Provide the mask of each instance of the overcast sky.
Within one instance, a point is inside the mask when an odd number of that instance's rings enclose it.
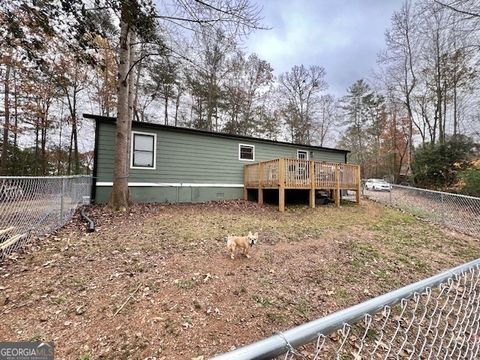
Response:
[[[295,65],[320,65],[326,69],[329,92],[341,97],[347,88],[356,80],[369,76],[376,65],[377,54],[384,48],[384,34],[389,25],[393,11],[399,9],[404,0],[257,0],[263,8],[264,24],[272,28],[271,30],[257,31],[249,37],[246,43],[247,51],[256,53],[262,58],[270,62],[277,75],[288,70]]]

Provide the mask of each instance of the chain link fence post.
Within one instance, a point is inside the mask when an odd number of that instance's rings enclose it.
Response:
[[[64,210],[64,205],[65,187],[65,178],[62,178],[61,181],[61,190],[60,213],[59,224],[61,225],[63,224]]]
[[[441,221],[444,226],[445,224],[445,207],[444,194],[442,193],[440,194],[441,202]]]

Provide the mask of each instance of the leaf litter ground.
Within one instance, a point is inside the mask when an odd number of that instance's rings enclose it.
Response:
[[[114,213],[104,206],[91,207],[88,211],[97,224],[97,232],[88,235],[78,215],[63,229],[31,246],[24,252],[0,264],[0,339],[12,341],[29,340],[55,341],[58,359],[202,359],[263,338],[432,275],[480,256],[480,245],[475,239],[443,229],[400,212],[365,200],[361,206],[347,205],[340,208],[325,206],[315,209],[292,207],[282,214],[275,207],[240,201],[228,201],[199,204],[173,205],[136,205],[127,213]],[[243,235],[249,231],[260,232],[259,245],[252,250],[250,260],[239,255],[233,262],[226,251],[225,236],[229,234]]]

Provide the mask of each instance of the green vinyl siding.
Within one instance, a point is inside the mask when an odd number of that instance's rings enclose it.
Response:
[[[129,182],[168,183],[198,183],[221,184],[243,184],[243,165],[251,163],[251,161],[239,160],[239,144],[255,145],[255,162],[284,157],[297,158],[297,150],[305,150],[309,152],[309,159],[340,163],[345,162],[345,154],[341,152],[334,152],[283,144],[268,143],[253,139],[239,139],[202,134],[182,132],[170,129],[144,126],[140,127],[133,126],[132,130],[147,133],[156,133],[156,169],[130,169]],[[111,122],[98,121],[97,182],[112,182],[114,158],[115,124]],[[234,193],[238,193],[237,189]]]

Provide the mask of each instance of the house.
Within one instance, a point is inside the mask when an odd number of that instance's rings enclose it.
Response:
[[[195,202],[230,199],[242,199],[244,195],[246,165],[279,158],[298,159],[303,162],[318,161],[324,163],[346,163],[348,151],[324,147],[303,145],[244,136],[219,133],[209,131],[138,122],[132,122],[131,145],[129,164],[129,185],[133,200],[139,202]],[[115,118],[86,114],[83,117],[95,120],[94,180],[93,185],[92,198],[96,203],[107,202],[111,191],[113,178],[115,135]]]

